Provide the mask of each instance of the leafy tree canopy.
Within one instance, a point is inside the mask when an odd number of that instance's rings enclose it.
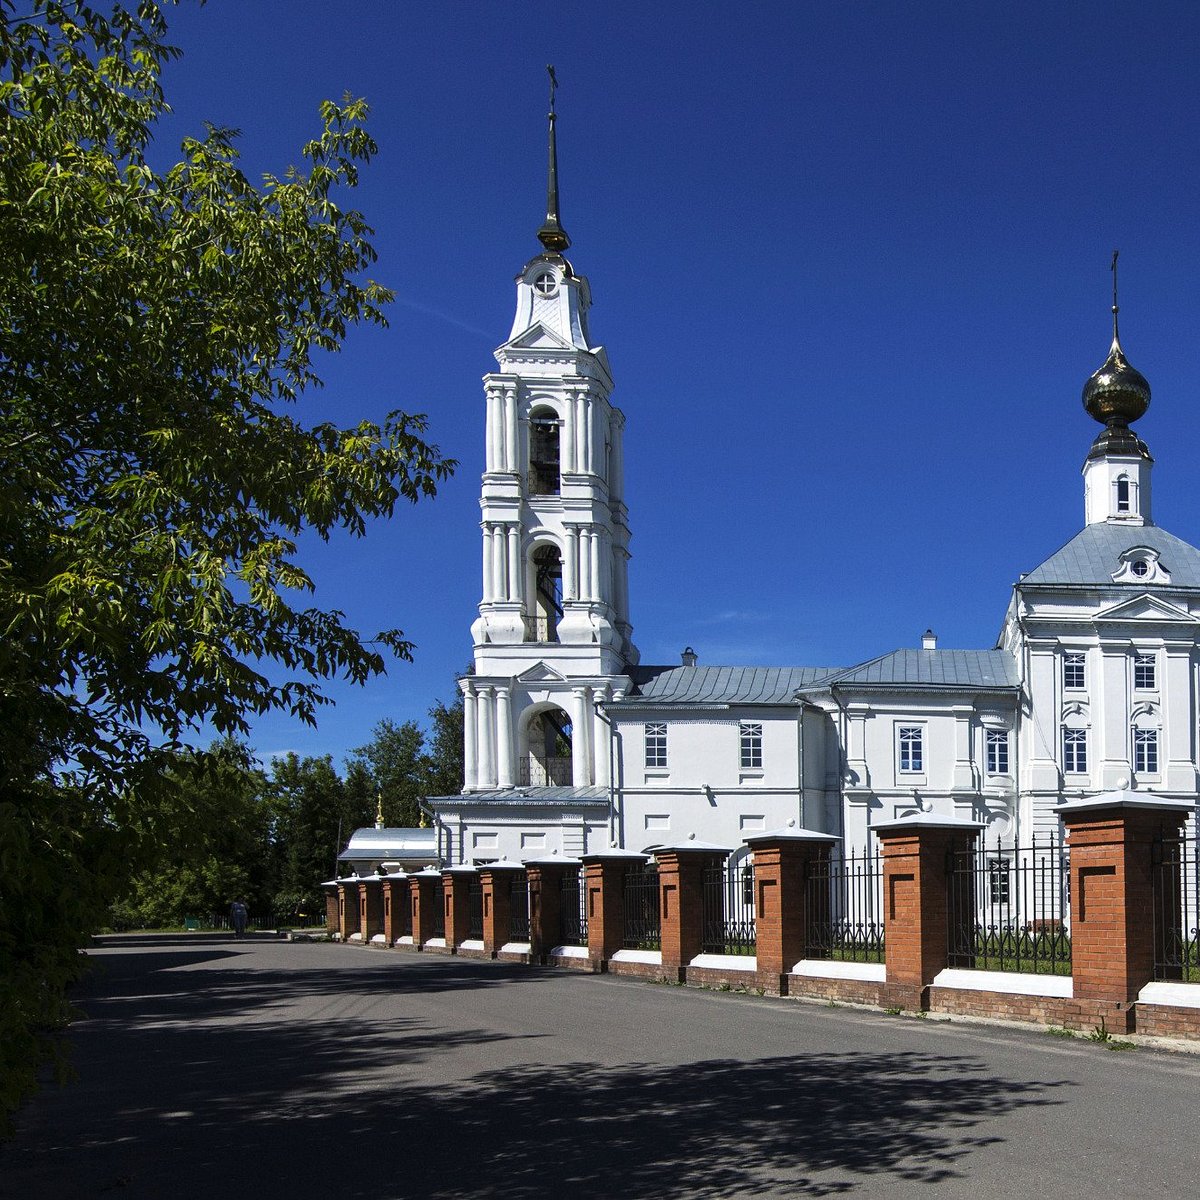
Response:
[[[159,74],[171,57],[162,9],[152,1],[103,11],[79,0],[28,0],[18,16],[10,0],[0,2],[0,654],[0,1115],[31,1084],[30,1052],[41,1024],[59,1018],[76,946],[128,867],[146,796],[170,777],[156,760],[206,721],[222,734],[245,733],[251,714],[282,708],[311,723],[322,702],[321,678],[364,680],[385,668],[385,651],[407,658],[412,648],[397,629],[364,640],[338,613],[308,604],[312,582],[293,556],[300,531],[364,533],[368,519],[391,515],[398,500],[430,496],[454,465],[425,439],[422,418],[394,412],[382,423],[304,425],[289,403],[319,382],[314,356],[338,350],[352,325],[381,322],[389,293],[363,275],[374,259],[368,224],[344,199],[375,150],[359,99],[322,105],[320,127],[293,168],[252,183],[241,170],[233,132],[213,127],[183,142],[176,164],[156,170],[149,153],[156,123],[167,111]]]

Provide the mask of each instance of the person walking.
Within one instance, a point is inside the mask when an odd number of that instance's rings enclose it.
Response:
[[[240,939],[244,936],[247,924],[248,910],[243,898],[240,897],[231,904],[230,915],[231,923],[236,937]]]

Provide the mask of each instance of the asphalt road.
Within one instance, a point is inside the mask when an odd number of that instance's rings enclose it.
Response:
[[[1113,1052],[1095,1043],[1013,1031],[484,962],[319,944],[192,937],[114,939],[93,952],[97,968],[79,1002],[86,1016],[70,1032],[77,1082],[48,1089],[21,1115],[17,1139],[0,1149],[0,1196],[177,1200],[216,1197],[352,1200],[361,1197],[718,1197],[747,1196],[1194,1197],[1200,1182],[1200,1058],[1148,1050]]]

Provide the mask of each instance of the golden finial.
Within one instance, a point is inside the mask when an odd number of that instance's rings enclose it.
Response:
[[[381,790],[377,790],[377,805],[375,819],[375,829],[384,829],[384,820],[382,794]]]

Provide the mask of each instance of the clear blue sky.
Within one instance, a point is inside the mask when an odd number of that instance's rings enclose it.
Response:
[[[337,3],[308,0],[213,0],[172,14],[173,38],[186,53],[165,77],[175,116],[159,136],[172,142],[208,122],[239,127],[248,171],[283,170],[317,127],[318,102],[348,92],[368,98],[380,151],[355,199],[376,230],[377,278],[398,291],[388,331],[356,331],[303,412],[348,424],[398,407],[428,413],[433,437],[462,467],[438,498],[372,527],[365,541],[302,544],[321,605],[342,608],[364,633],[396,624],[418,643],[417,658],[364,689],[331,686],[338,703],[314,732],[278,716],[259,720],[252,739],[259,752],[346,753],[382,718],[419,719],[467,664],[479,585],[478,483],[482,467],[484,402],[480,381],[511,324],[514,274],[539,248],[534,235],[544,213],[545,63],[558,69],[562,211],[575,267],[593,283],[593,332],[608,347],[626,423],[632,618],[643,662],[673,662],[689,642],[707,664],[846,665],[907,645],[932,625],[944,647],[991,647],[1014,581],[1069,539],[1083,524],[1081,463],[1097,427],[1080,406],[1080,388],[1108,351],[1111,250],[1121,248],[1122,343],[1155,395],[1139,429],[1155,456],[1155,520],[1188,541],[1200,542],[1197,384],[1200,376],[1200,6],[1193,2],[839,3]]]

